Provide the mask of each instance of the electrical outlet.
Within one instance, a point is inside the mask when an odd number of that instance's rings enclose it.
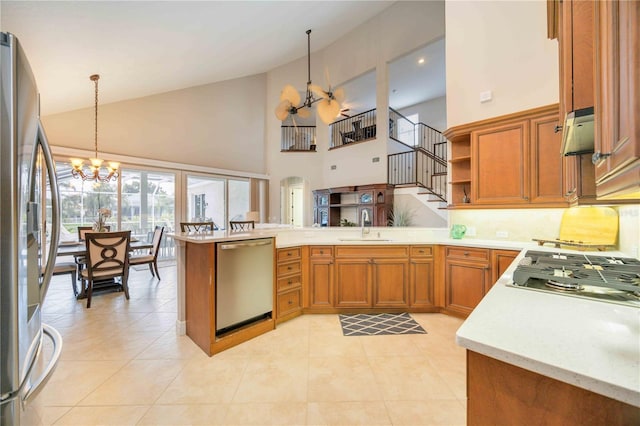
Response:
[[[509,234],[508,231],[496,231],[496,237],[501,238],[508,238]]]
[[[492,99],[492,92],[490,91],[484,91],[480,93],[480,101],[481,103],[485,103],[491,101]]]
[[[465,235],[468,236],[476,236],[476,228],[474,227],[467,227],[467,229]]]

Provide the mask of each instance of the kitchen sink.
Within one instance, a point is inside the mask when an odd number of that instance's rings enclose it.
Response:
[[[376,242],[393,241],[392,239],[378,238],[340,238],[337,240],[345,242],[351,241],[354,242],[369,242],[367,241]]]

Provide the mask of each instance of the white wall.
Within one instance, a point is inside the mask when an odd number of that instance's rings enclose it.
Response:
[[[447,129],[447,113],[446,109],[447,101],[446,96],[437,98],[398,110],[402,115],[407,116],[417,113],[419,114],[419,121],[441,132]]]
[[[559,100],[558,48],[556,40],[548,40],[546,36],[546,0],[529,1],[446,1],[446,71],[447,115],[448,127],[555,103]],[[492,90],[493,100],[486,103],[479,103],[480,92]]]
[[[397,2],[379,15],[366,22],[326,49],[312,54],[311,63],[312,81],[326,87],[324,69],[329,69],[331,81],[334,86],[374,69],[376,70],[376,89],[379,120],[387,121],[388,87],[387,64],[398,57],[444,35],[444,1],[427,1],[423,2]],[[280,123],[273,114],[282,87],[287,83],[294,84],[299,90],[303,90],[306,78],[306,57],[299,60],[270,71],[267,78],[267,111],[266,116],[267,160],[272,188],[277,187],[281,179],[288,176],[300,176],[305,178],[313,189],[337,186],[373,183],[384,183],[386,179],[387,138],[383,136],[376,141],[358,144],[345,148],[327,151],[329,136],[327,126],[317,120],[317,153],[280,153]],[[280,197],[271,196],[271,212],[279,211]],[[373,157],[379,157],[380,162],[372,163]],[[304,34],[301,34],[301,43],[305,43]],[[336,165],[336,170],[331,170],[331,165]]]
[[[232,170],[260,173],[266,172],[264,129],[266,82],[266,73],[252,76],[109,104],[99,104],[98,131],[99,152],[132,156]],[[43,117],[44,126],[50,143],[55,146],[93,150],[94,140],[94,107]],[[100,91],[108,90],[108,85],[101,84]],[[93,96],[91,86],[88,86],[88,96]]]

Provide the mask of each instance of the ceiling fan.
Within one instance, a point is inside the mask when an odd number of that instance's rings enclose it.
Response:
[[[349,109],[351,108],[341,108],[339,114],[341,116],[346,118],[350,118],[351,116],[351,115],[346,113],[351,110]]]

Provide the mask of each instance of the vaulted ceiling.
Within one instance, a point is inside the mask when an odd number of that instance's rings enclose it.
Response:
[[[0,4],[0,23],[3,31],[11,32],[18,37],[29,60],[40,90],[42,114],[45,115],[93,106],[93,84],[88,77],[96,72],[100,74],[100,103],[110,103],[265,72],[306,55],[306,30],[312,28],[312,51],[321,50],[394,3],[389,1],[10,1],[3,0]]]

